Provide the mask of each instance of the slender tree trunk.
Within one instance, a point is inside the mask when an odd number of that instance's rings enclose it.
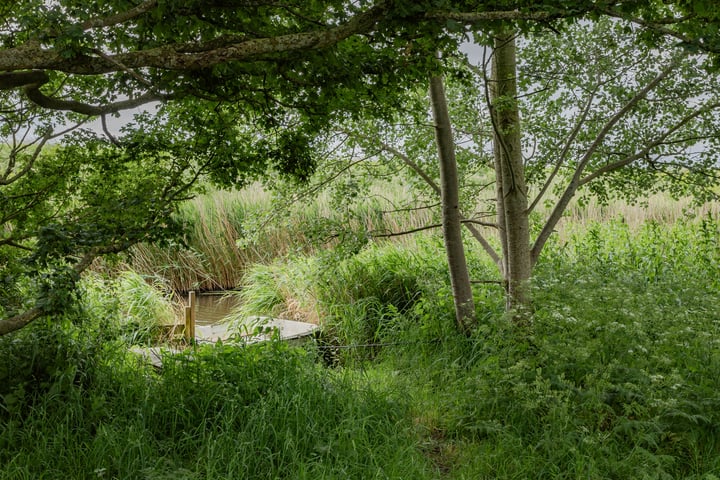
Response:
[[[515,32],[502,32],[495,37],[490,90],[491,111],[494,130],[494,141],[495,163],[498,186],[498,218],[503,244],[504,264],[508,295],[508,308],[527,306],[530,301],[527,285],[532,269],[528,214],[528,200],[521,146],[520,116],[517,101],[517,86],[516,79],[517,71],[515,36]]]
[[[462,229],[459,202],[459,187],[453,135],[447,105],[443,82],[441,77],[433,76],[430,80],[430,93],[439,158],[440,168],[441,195],[443,232],[446,252],[448,260],[457,324],[461,331],[469,333],[476,323],[474,302],[461,233]]]

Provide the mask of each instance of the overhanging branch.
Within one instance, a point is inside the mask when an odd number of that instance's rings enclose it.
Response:
[[[39,84],[25,86],[24,90],[27,97],[34,103],[44,108],[55,110],[70,111],[86,115],[93,116],[115,113],[124,110],[136,108],[145,104],[157,101],[168,100],[170,96],[159,95],[151,93],[147,93],[136,98],[121,101],[100,106],[95,106],[72,100],[64,100],[51,97],[45,95],[40,91]]]
[[[38,42],[31,41],[17,47],[0,51],[0,71],[12,72],[20,70],[41,69],[60,71],[73,74],[96,75],[119,71],[118,64],[132,69],[146,67],[168,70],[179,70],[194,71],[233,61],[249,61],[268,54],[288,53],[329,47],[355,34],[367,32],[384,16],[388,8],[387,1],[380,1],[376,5],[357,15],[345,23],[337,26],[305,32],[280,35],[274,37],[256,38],[236,43],[232,43],[202,52],[202,42],[190,44],[171,44],[149,49],[104,56],[81,54],[70,60],[64,57],[62,52],[56,49],[43,49]],[[192,50],[197,53],[183,53]]]
[[[2,336],[23,328],[32,322],[45,314],[45,311],[39,307],[34,307],[19,314],[0,320],[0,336]],[[84,254],[72,269],[75,274],[79,275],[89,267],[98,255],[105,253],[94,250]]]

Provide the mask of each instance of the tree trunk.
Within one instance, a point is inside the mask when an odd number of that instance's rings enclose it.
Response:
[[[433,76],[430,80],[430,93],[439,158],[440,172],[443,235],[448,262],[456,316],[456,320],[459,330],[469,334],[476,322],[474,302],[461,234],[462,228],[459,204],[459,191],[458,176],[453,135],[447,105],[443,82],[441,77]]]
[[[508,309],[528,306],[530,301],[527,285],[532,269],[528,214],[528,201],[521,145],[520,119],[517,98],[515,32],[502,32],[495,37],[490,86],[489,90],[494,133],[494,145],[496,176],[498,185],[498,222],[502,238],[505,270],[504,274],[507,285],[508,299]]]

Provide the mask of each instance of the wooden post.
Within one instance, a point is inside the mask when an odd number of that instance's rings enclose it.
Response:
[[[185,315],[185,319],[184,320],[185,324],[184,331],[184,337],[187,342],[191,342],[194,338],[192,331],[193,326],[192,323],[191,306],[186,306],[184,311]]]
[[[188,298],[188,306],[185,307],[185,338],[190,342],[194,342],[196,335],[195,331],[196,313],[195,314],[196,308],[195,302],[196,296],[194,291],[190,291]]]

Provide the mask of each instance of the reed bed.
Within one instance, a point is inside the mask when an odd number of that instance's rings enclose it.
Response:
[[[660,193],[651,196],[645,201],[633,203],[621,200],[616,200],[606,205],[602,204],[594,197],[582,202],[574,201],[570,206],[558,226],[557,231],[562,239],[566,239],[568,234],[579,229],[583,229],[595,223],[603,223],[614,220],[619,220],[627,224],[632,231],[636,231],[648,222],[653,222],[665,225],[670,225],[680,222],[697,222],[707,218],[720,218],[720,202],[710,202],[700,205],[695,204],[691,198],[672,199],[668,194]]]
[[[164,277],[173,291],[184,292],[191,290],[206,291],[232,289],[239,286],[248,265],[266,264],[279,257],[301,253],[308,254],[340,244],[352,249],[359,249],[371,240],[384,241],[387,235],[416,228],[427,224],[432,218],[427,211],[414,211],[391,214],[393,200],[378,191],[388,192],[387,187],[377,186],[378,193],[366,204],[353,208],[340,206],[327,195],[323,195],[308,204],[283,203],[256,185],[241,191],[215,191],[188,201],[179,212],[179,219],[185,226],[185,234],[181,242],[168,245],[139,244],[130,251],[129,268],[144,275]],[[404,194],[403,189],[390,191],[393,195]],[[401,241],[402,236],[393,238]]]
[[[438,225],[437,213],[427,209],[400,209],[395,206],[412,203],[410,189],[400,184],[380,183],[374,185],[366,202],[356,206],[345,199],[323,193],[312,199],[296,197],[274,197],[257,184],[240,191],[213,191],[187,202],[178,213],[179,219],[186,227],[182,241],[165,246],[142,244],[132,248],[128,268],[150,277],[160,276],[174,292],[226,290],[241,287],[247,267],[258,264],[267,265],[276,259],[296,254],[314,254],[331,247],[350,255],[356,253],[368,244],[390,242],[411,243],[424,235],[397,235],[403,232],[418,230],[438,235],[439,228],[421,230],[428,225]],[[632,204],[618,200],[604,206],[592,198],[585,202],[573,201],[556,230],[558,240],[566,242],[573,232],[595,222],[605,222],[619,219],[628,224],[633,231],[648,221],[669,224],[696,219],[720,217],[720,202],[696,206],[688,199],[674,200],[665,194],[655,194],[645,202]],[[494,231],[484,229],[489,238],[493,239]],[[549,212],[540,210],[538,218],[546,216]]]

